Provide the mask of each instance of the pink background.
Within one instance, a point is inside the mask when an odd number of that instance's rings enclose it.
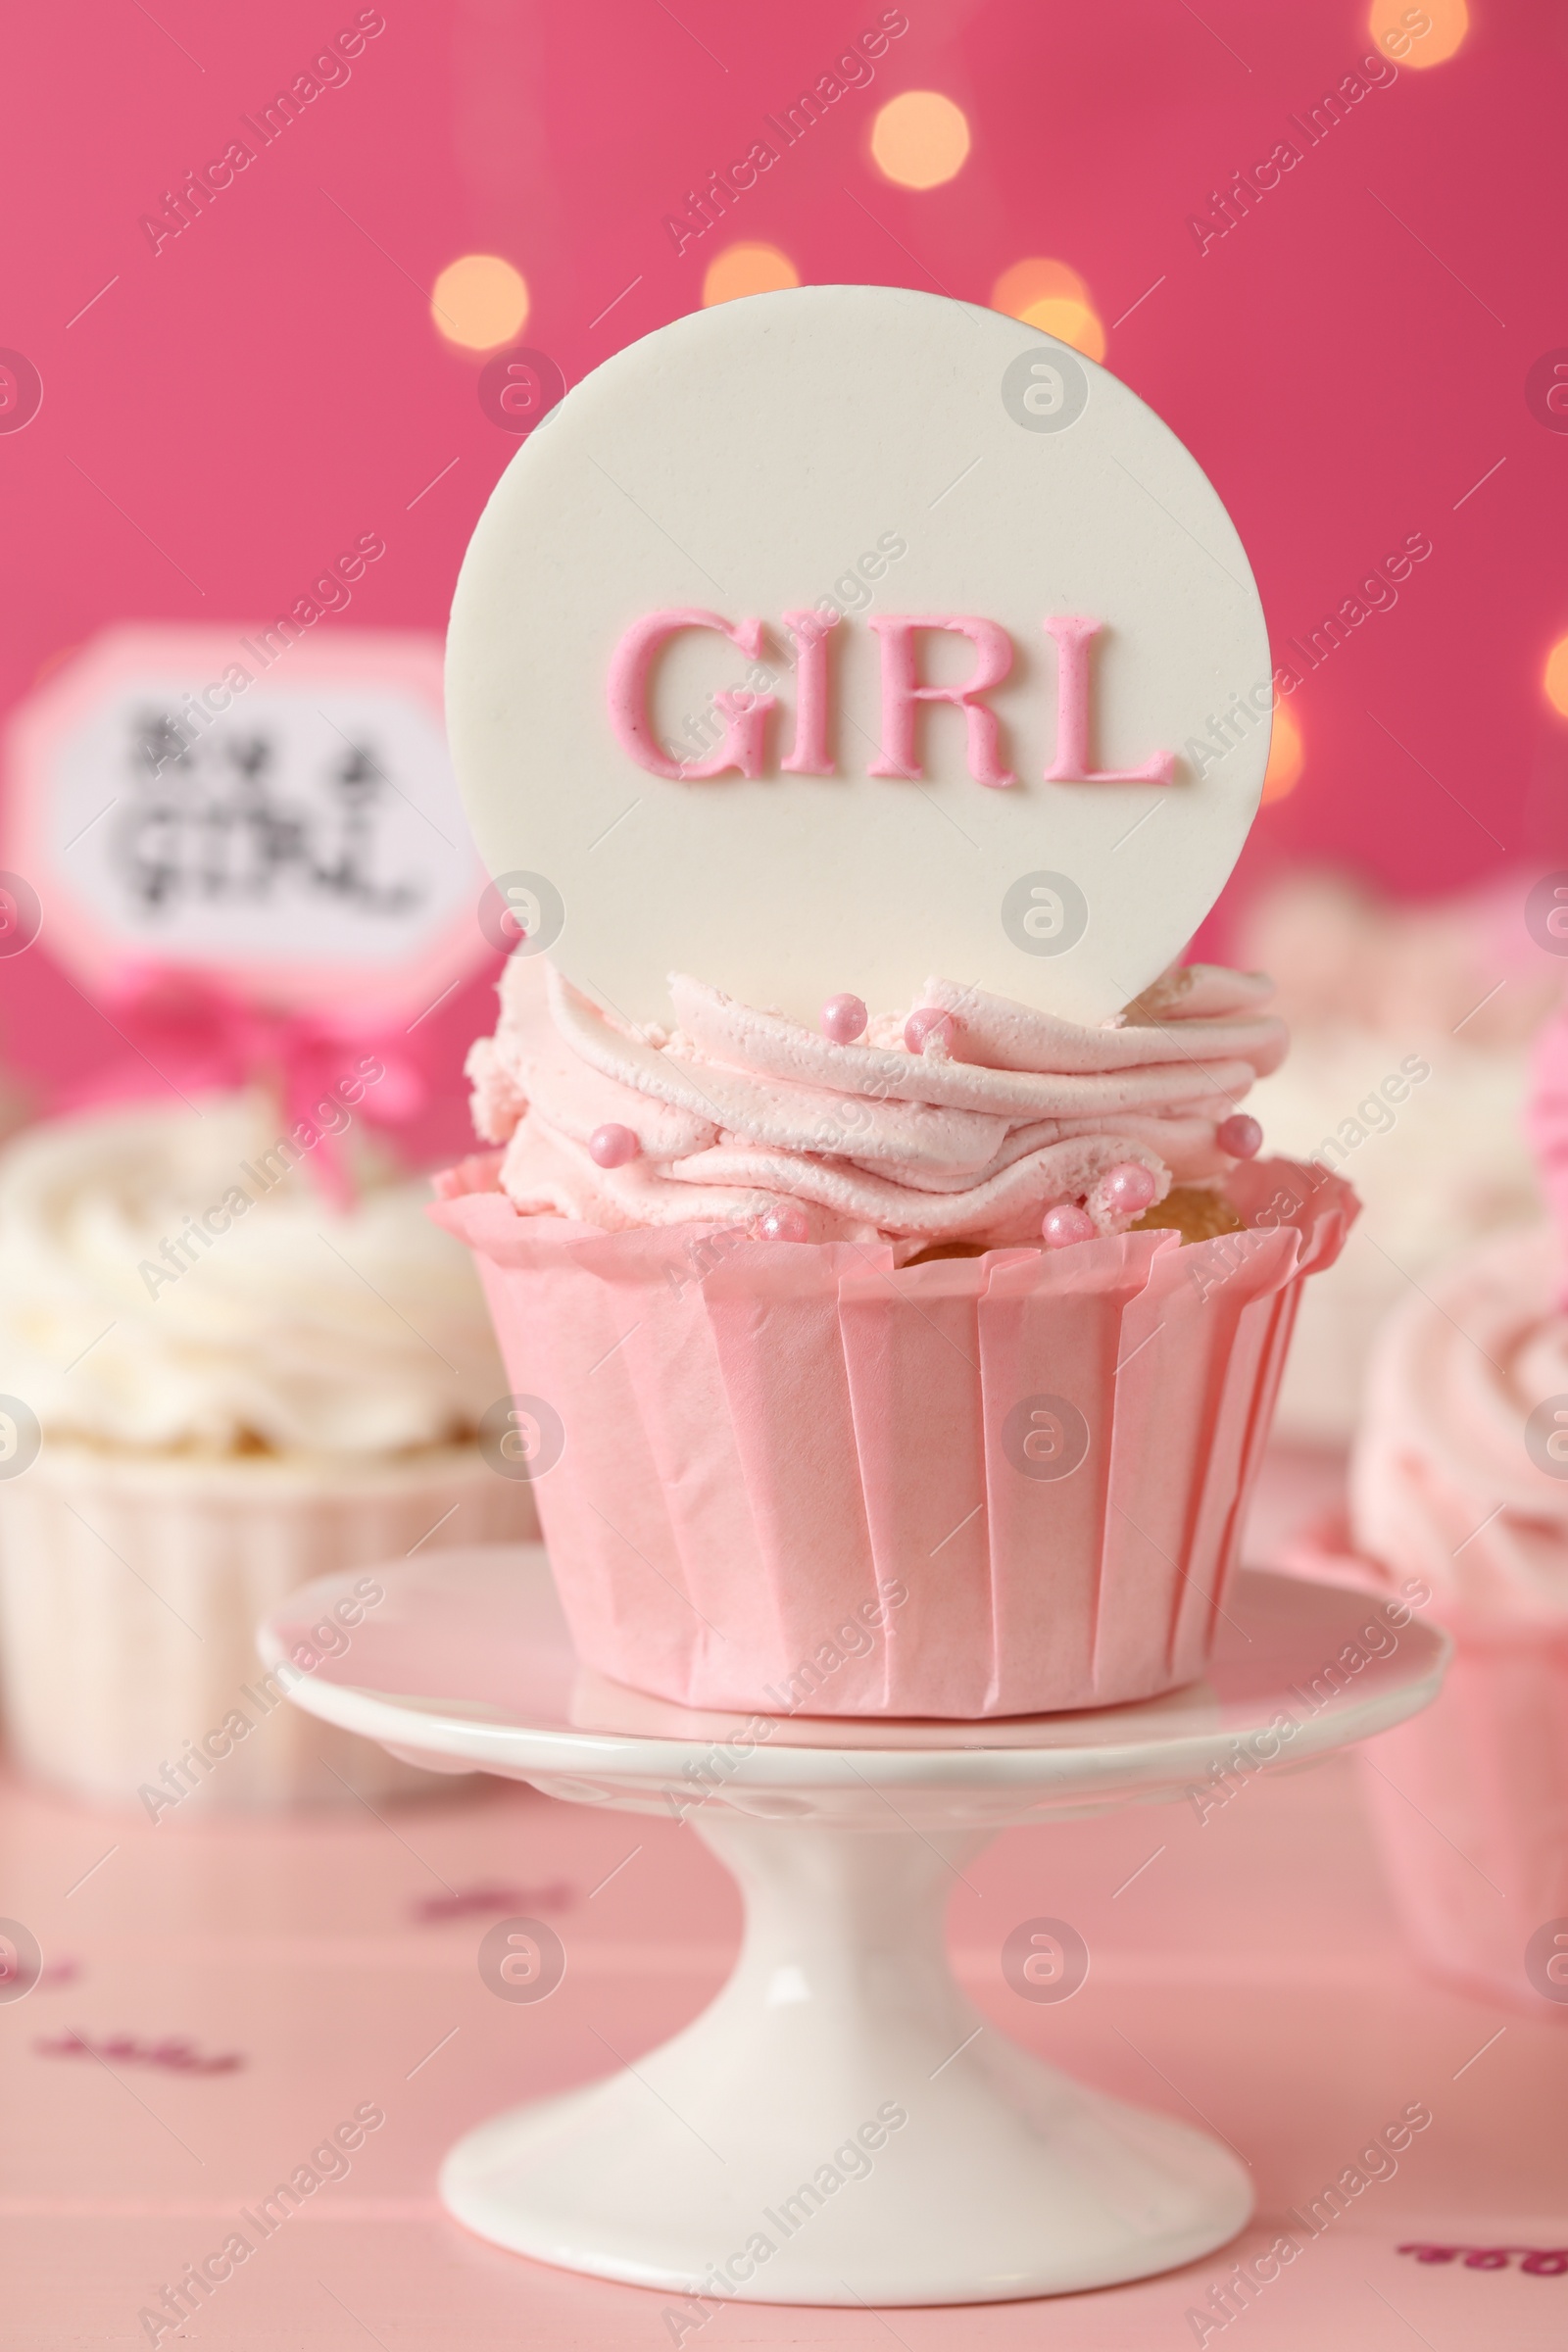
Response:
[[[445,263],[475,249],[512,259],[533,295],[523,337],[575,380],[612,350],[698,304],[707,262],[732,236],[780,244],[805,279],[904,282],[984,302],[1006,265],[1042,253],[1078,269],[1109,332],[1106,359],[1187,440],[1228,502],[1255,564],[1275,644],[1316,625],[1407,532],[1426,531],[1434,554],[1292,700],[1308,757],[1300,786],[1261,816],[1231,897],[1283,860],[1316,853],[1357,861],[1405,893],[1456,885],[1486,869],[1565,862],[1568,730],[1541,694],[1544,656],[1568,623],[1558,546],[1568,444],[1526,408],[1526,370],[1568,336],[1568,224],[1560,192],[1568,22],[1549,0],[1478,0],[1458,57],[1371,93],[1232,233],[1200,254],[1186,220],[1238,167],[1253,164],[1367,49],[1364,9],[1346,0],[1212,0],[1200,16],[1176,0],[1073,8],[1054,0],[909,0],[910,29],[717,229],[677,255],[662,220],[882,12],[805,0],[778,11],[629,0],[596,12],[487,0],[386,6],[386,30],[194,224],[155,256],[138,221],[358,13],[296,0],[235,14],[162,0],[156,21],[138,6],[16,13],[7,31],[13,104],[3,157],[4,343],[29,356],[46,387],[35,421],[0,440],[0,505],[6,547],[0,709],[65,651],[120,617],[246,622],[284,610],[360,531],[380,531],[388,553],[359,583],[345,624],[441,627],[467,533],[514,444],[478,407],[478,361],[432,329],[427,291]],[[43,945],[0,966],[0,1049],[14,1068],[70,1076],[102,1059],[115,1040],[58,978]],[[866,152],[875,108],[907,86],[944,90],[967,112],[975,146],[956,180],[921,194],[889,185]],[[443,1007],[434,1039],[462,1137],[458,1060],[486,1012],[481,985]]]

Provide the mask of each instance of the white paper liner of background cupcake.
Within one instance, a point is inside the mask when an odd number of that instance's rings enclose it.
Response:
[[[399,1561],[432,1536],[436,1544],[524,1540],[535,1531],[530,1487],[496,1474],[475,1445],[443,1446],[357,1467],[334,1456],[131,1457],[74,1444],[48,1442],[24,1475],[0,1482],[0,1683],[8,1746],[16,1763],[38,1779],[95,1805],[138,1808],[157,1821],[297,1804],[347,1804],[440,1788],[441,1782],[281,1702],[277,1677],[267,1680],[252,1631],[294,1588],[330,1571]],[[321,1649],[353,1642],[352,1624],[322,1627]],[[368,1576],[365,1605],[377,1606]]]

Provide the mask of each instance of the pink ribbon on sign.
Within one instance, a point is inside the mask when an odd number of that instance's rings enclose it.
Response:
[[[131,1101],[159,1092],[160,1082],[180,1095],[235,1091],[260,1081],[270,1086],[279,1104],[281,1135],[306,1151],[322,1191],[340,1207],[353,1200],[353,1187],[340,1146],[355,1116],[364,1116],[380,1128],[394,1129],[422,1109],[430,1092],[429,1074],[404,1032],[329,1021],[313,1013],[280,1010],[243,998],[219,976],[194,968],[143,965],[129,970],[100,1008],[131,1051],[69,1091],[66,1108]],[[349,1085],[362,1090],[351,1103],[341,1090]]]

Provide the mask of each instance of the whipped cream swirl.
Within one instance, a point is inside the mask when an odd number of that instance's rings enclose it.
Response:
[[[1209,966],[1175,967],[1111,1024],[1090,1029],[941,978],[929,980],[918,1003],[950,1014],[952,1030],[932,1029],[917,1053],[904,1043],[905,1013],[875,1017],[860,1042],[840,1045],[775,1012],[751,1009],[699,981],[677,974],[669,982],[676,1025],[632,1027],[604,1012],[542,959],[514,956],[503,974],[499,1030],[469,1053],[476,1127],[501,1152],[497,1181],[514,1206],[612,1229],[749,1218],[788,1202],[812,1240],[1005,1243],[1038,1241],[1045,1208],[1079,1202],[1102,1233],[1127,1224],[1102,1186],[1111,1168],[1133,1160],[1149,1170],[1160,1200],[1173,1182],[1219,1178],[1234,1164],[1216,1143],[1216,1127],[1286,1052],[1285,1026],[1265,1011],[1269,981]],[[637,1154],[612,1168],[597,1164],[588,1143],[603,1125],[624,1126],[637,1138]]]
[[[0,1389],[27,1403],[49,1437],[125,1447],[224,1453],[257,1449],[359,1457],[386,1455],[465,1438],[507,1386],[468,1251],[429,1221],[423,1183],[373,1183],[344,1211],[326,1202],[306,1164],[288,1167],[275,1107],[260,1095],[206,1097],[196,1108],[117,1109],[44,1124],[21,1136],[0,1157]]]

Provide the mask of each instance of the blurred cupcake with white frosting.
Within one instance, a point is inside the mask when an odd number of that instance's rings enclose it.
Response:
[[[528,1485],[492,1469],[474,1434],[507,1386],[468,1255],[424,1214],[427,1192],[349,1136],[356,1162],[353,1189],[322,1185],[297,1122],[283,1132],[270,1095],[259,1088],[169,1108],[135,1105],[44,1123],[0,1153],[0,1403],[9,1435],[0,1468],[0,1674],[9,1745],[25,1770],[89,1801],[139,1807],[153,1817],[379,1795],[429,1780],[289,1707],[254,1650],[253,1628],[290,1590],[321,1573],[396,1560],[424,1544],[516,1539],[535,1530]],[[352,1625],[321,1628],[321,1652],[352,1643]]]

